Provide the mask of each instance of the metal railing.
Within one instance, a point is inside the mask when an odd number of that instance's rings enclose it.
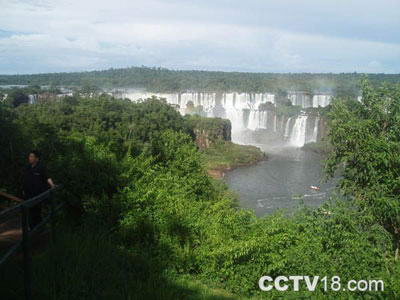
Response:
[[[55,213],[65,204],[63,202],[56,205],[53,195],[55,191],[61,188],[58,184],[57,186],[19,204],[4,210],[0,212],[0,224],[3,222],[8,220],[20,213],[21,215],[22,238],[16,243],[6,250],[4,254],[0,256],[0,265],[6,261],[10,256],[22,248],[23,256],[24,286],[25,299],[32,299],[32,270],[31,266],[32,262],[31,243],[32,236],[39,232],[49,221],[51,225],[51,239],[54,244],[55,240]],[[30,230],[29,226],[29,209],[47,200],[49,203],[49,212],[40,223]]]

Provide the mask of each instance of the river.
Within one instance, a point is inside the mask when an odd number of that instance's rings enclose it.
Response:
[[[323,156],[311,151],[306,151],[299,148],[289,147],[268,147],[264,145],[256,145],[267,153],[269,159],[253,166],[239,168],[227,173],[225,177],[226,182],[230,188],[238,193],[239,197],[239,201],[242,207],[254,210],[257,216],[261,216],[272,213],[279,209],[284,209],[289,212],[293,212],[302,203],[308,206],[312,206],[317,207],[327,200],[334,189],[337,180],[331,180],[327,182],[322,182],[323,174]],[[310,188],[310,186],[317,186],[321,189],[317,191]]]

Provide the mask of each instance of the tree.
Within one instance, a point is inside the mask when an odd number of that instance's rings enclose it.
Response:
[[[329,140],[333,147],[327,165],[328,174],[332,176],[336,170],[342,169],[341,191],[352,198],[360,209],[370,214],[392,234],[395,240],[396,248],[395,256],[398,257],[400,245],[400,117],[400,85],[390,86],[384,86],[375,89],[365,80],[362,85],[362,102],[358,103],[339,100],[334,101],[331,110],[328,114],[330,131]]]

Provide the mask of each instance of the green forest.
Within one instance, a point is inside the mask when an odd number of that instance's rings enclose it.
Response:
[[[128,68],[96,72],[0,76],[0,84],[26,84],[79,85],[83,83],[112,87],[136,85],[158,90],[209,89],[259,91],[291,87],[315,90],[322,78],[345,90],[359,87],[362,91],[362,102],[341,99],[339,93],[327,111],[330,149],[326,164],[326,177],[339,172],[344,175],[331,201],[316,209],[301,207],[292,215],[281,211],[258,219],[252,211],[239,207],[236,195],[221,181],[207,175],[207,166],[211,163],[195,144],[194,118],[182,116],[164,101],[156,98],[136,103],[103,95],[93,97],[75,96],[31,105],[25,104],[14,106],[0,102],[0,189],[15,194],[19,194],[21,171],[30,150],[39,149],[55,183],[64,185],[57,195],[58,201],[67,201],[67,207],[61,214],[57,227],[57,243],[33,257],[34,299],[228,299],[313,298],[344,299],[365,298],[400,299],[400,198],[400,94],[399,75],[369,75],[370,82],[359,83],[360,74],[255,74],[185,71],[144,68]],[[314,293],[303,289],[297,292],[290,289],[283,294],[276,290],[266,292],[259,290],[258,281],[263,274],[275,277],[281,275],[340,276],[341,281],[379,279],[385,282],[384,291],[325,291],[320,284]],[[22,298],[22,273],[16,258],[1,266],[0,288],[5,300]],[[54,256],[63,257],[55,269],[53,262]],[[377,85],[383,79],[393,84]]]
[[[181,92],[189,90],[199,91],[226,92],[230,91],[243,92],[270,92],[279,94],[289,90],[306,91],[311,93],[318,92],[324,92],[331,93],[337,96],[349,95],[356,96],[360,91],[359,81],[366,75],[372,85],[377,86],[382,82],[400,83],[400,74],[378,74],[344,73],[337,74],[331,73],[255,73],[233,72],[201,71],[190,70],[186,71],[178,70],[173,70],[157,67],[135,67],[97,71],[62,73],[52,73],[25,75],[0,75],[0,85],[41,85],[54,86],[116,88],[139,87],[154,92]]]

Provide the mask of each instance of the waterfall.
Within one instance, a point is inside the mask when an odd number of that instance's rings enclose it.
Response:
[[[38,101],[36,101],[37,99],[37,95],[28,95],[29,101],[28,103],[30,104],[34,104]]]
[[[267,129],[267,111],[250,110],[249,118],[247,128],[251,130],[262,129]]]
[[[320,118],[318,117],[316,117],[314,125],[313,133],[312,138],[310,142],[317,142],[318,134],[318,127]]]
[[[311,124],[307,124],[307,116],[300,116],[288,118],[277,116],[273,109],[268,111],[270,105],[275,105],[275,95],[268,93],[250,93],[228,92],[224,93],[202,92],[196,92],[190,91],[179,93],[151,93],[141,89],[126,89],[118,94],[118,97],[127,98],[136,101],[149,98],[153,96],[166,99],[167,103],[171,104],[179,108],[180,113],[183,115],[192,111],[187,109],[188,102],[192,102],[194,106],[201,107],[200,113],[205,116],[210,117],[220,117],[230,119],[232,126],[232,134],[237,141],[242,139],[244,130],[247,129],[254,131],[260,129],[268,129],[267,136],[273,132],[277,132],[293,146],[301,147],[308,142],[317,142],[319,126],[319,118],[316,118],[313,129]],[[304,108],[311,107],[323,107],[330,104],[332,96],[327,94],[316,94],[312,96],[306,92],[293,91],[288,93],[288,97],[293,105],[298,105]]]
[[[314,94],[311,99],[311,95],[305,92],[288,92],[288,97],[292,104],[293,105],[297,105],[302,107],[303,108],[307,108],[312,107],[316,108],[321,107],[325,107],[329,105],[331,101],[332,95],[328,94]]]
[[[232,127],[232,132],[237,132],[242,130],[245,128],[244,119],[244,115],[243,110],[236,109],[232,107],[226,109],[226,117],[231,121]],[[210,115],[210,117],[213,117],[213,115]]]
[[[247,128],[251,130],[256,130],[258,127],[259,121],[259,117],[257,112],[253,110],[251,110],[249,116],[248,124]]]
[[[313,105],[313,100],[309,94],[305,92],[288,92],[288,97],[292,104],[292,105],[301,106],[302,108],[306,108],[314,106]]]
[[[306,130],[307,116],[298,116],[295,121],[295,123],[291,132],[290,137],[290,144],[296,147],[300,147],[304,146],[306,137]]]
[[[260,111],[260,113],[259,111],[260,115],[259,128],[261,129],[267,129],[268,116],[268,112],[266,111]]]
[[[332,96],[331,95],[323,94],[317,94],[313,96],[312,103],[312,107],[317,108],[320,106],[321,107],[325,107],[329,105],[331,101]]]
[[[290,122],[292,118],[288,118],[287,122],[286,122],[284,134],[284,138],[289,138],[290,136]]]

